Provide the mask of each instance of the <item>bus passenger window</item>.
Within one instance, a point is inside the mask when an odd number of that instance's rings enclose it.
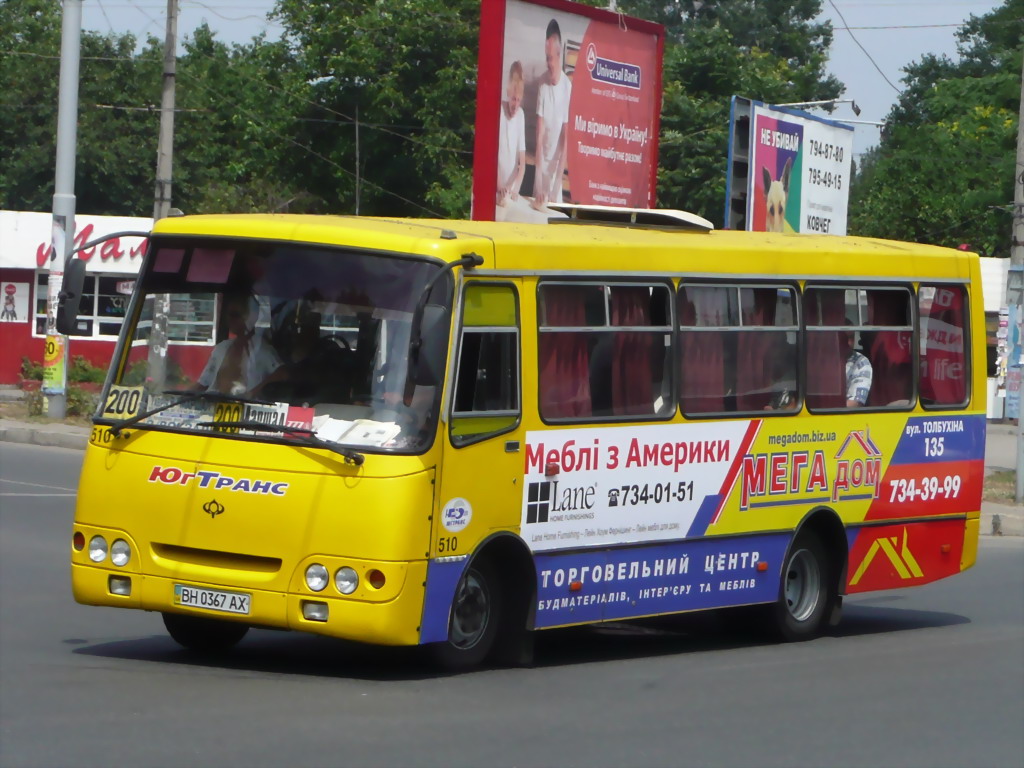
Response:
[[[545,419],[589,418],[600,420],[656,417],[670,414],[673,409],[670,358],[671,347],[670,292],[668,284],[546,284],[540,288],[539,313],[540,331],[539,342],[540,412]]]
[[[727,412],[792,411],[798,406],[796,291],[790,286],[733,285],[686,285],[681,286],[679,294],[680,342],[680,395],[683,412],[689,416]]]
[[[867,404],[872,407],[908,407],[913,404],[913,366],[911,296],[909,290],[900,288],[889,289],[881,288],[860,291],[866,298],[866,324],[869,329],[862,332],[865,343],[865,353],[872,366],[872,385]]]
[[[919,289],[920,395],[923,407],[965,406],[968,399],[968,364],[966,300],[964,287],[940,285],[930,286],[922,284]]]
[[[463,324],[451,421],[451,440],[456,447],[508,431],[517,425],[520,417],[519,340],[517,298],[513,287],[506,285],[492,285],[473,282],[466,287],[463,304]]]

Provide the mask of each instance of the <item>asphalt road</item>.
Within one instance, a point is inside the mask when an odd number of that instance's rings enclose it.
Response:
[[[1022,766],[1024,758],[1024,538],[982,538],[979,565],[961,576],[931,585],[848,600],[844,622],[831,636],[797,645],[773,645],[696,630],[698,621],[674,628],[622,626],[541,633],[536,667],[439,676],[415,650],[370,649],[322,638],[254,630],[230,656],[220,661],[192,659],[166,637],[158,615],[75,605],[69,592],[67,553],[80,452],[0,443],[0,766],[15,766],[426,766],[928,766]],[[111,503],[132,503],[111,488]]]

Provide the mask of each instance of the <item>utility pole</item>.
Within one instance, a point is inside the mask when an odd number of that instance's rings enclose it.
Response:
[[[176,76],[176,53],[178,0],[167,0],[167,10],[161,109],[158,142],[153,216],[154,222],[169,215],[172,196],[173,149]],[[170,309],[170,295],[157,293],[154,297],[152,329],[149,344],[148,367],[148,377],[159,390],[166,388],[166,361],[168,341],[168,317]]]
[[[56,314],[65,264],[74,242],[76,200],[74,192],[76,151],[82,0],[63,0],[61,52],[59,81],[55,185],[52,207],[52,235],[47,292],[46,338],[44,352],[43,392],[47,397],[47,413],[52,418],[63,419],[66,414],[66,402],[68,339],[56,330]]]
[[[1024,64],[1022,64],[1022,76],[1021,99],[1019,110],[1014,185],[1014,203],[1011,236],[1011,267],[1024,270]],[[1024,407],[1018,406],[1015,499],[1019,505],[1024,499],[1024,417]],[[1024,304],[1024,284],[1017,293],[1017,308],[1018,338],[1024,342]],[[1008,361],[1019,365],[1020,359]]]

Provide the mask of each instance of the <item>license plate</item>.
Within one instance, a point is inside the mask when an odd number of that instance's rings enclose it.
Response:
[[[215,611],[248,615],[250,611],[251,598],[249,594],[201,588],[178,584],[174,584],[174,604],[183,606],[200,608]]]

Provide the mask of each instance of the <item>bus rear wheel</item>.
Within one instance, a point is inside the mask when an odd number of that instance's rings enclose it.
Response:
[[[189,650],[206,653],[212,653],[226,651],[238,643],[247,633],[249,629],[248,625],[203,617],[171,613],[162,613],[163,621],[170,636],[178,643]]]
[[[819,635],[825,622],[832,599],[829,593],[832,581],[825,549],[817,535],[807,532],[799,535],[794,542],[786,559],[782,574],[779,600],[771,608],[771,628],[780,639],[787,641],[798,641],[810,639]]]
[[[466,669],[480,665],[488,658],[494,646],[500,620],[502,596],[498,581],[493,568],[488,562],[471,563],[457,585],[451,608],[447,641],[431,645],[432,655],[439,664],[449,669]]]

